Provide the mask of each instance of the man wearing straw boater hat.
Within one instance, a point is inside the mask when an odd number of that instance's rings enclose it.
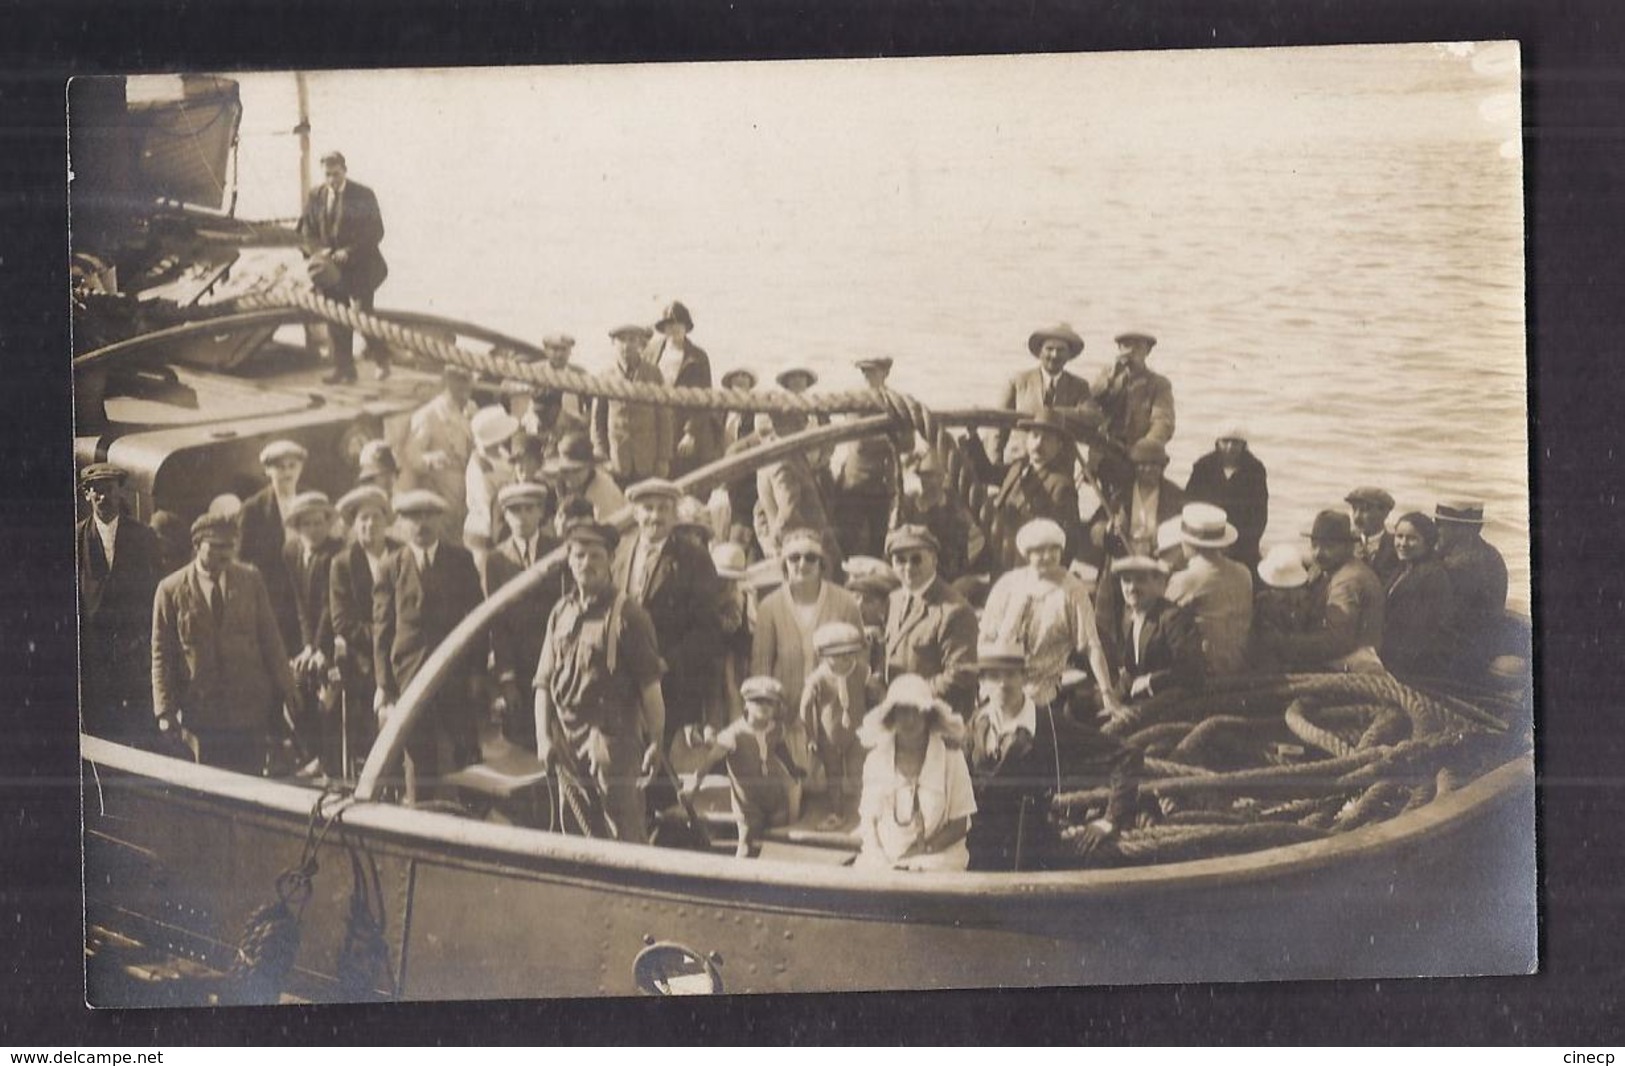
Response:
[[[1382,669],[1375,650],[1381,646],[1386,600],[1384,589],[1370,566],[1355,556],[1356,535],[1348,514],[1342,510],[1323,510],[1316,515],[1308,535],[1314,566],[1310,577],[1316,603],[1322,608],[1319,625],[1304,633],[1261,632],[1261,646],[1291,669],[1371,672]]]
[[[1106,416],[1105,434],[1125,447],[1147,440],[1166,446],[1172,438],[1175,428],[1175,412],[1173,391],[1169,379],[1148,369],[1147,359],[1158,339],[1144,331],[1128,331],[1115,336],[1118,352],[1114,365],[1101,375],[1094,387],[1093,396]]]
[[[1046,408],[1066,408],[1079,406],[1090,398],[1089,386],[1083,379],[1066,370],[1066,365],[1081,354],[1085,346],[1083,339],[1071,326],[1063,322],[1033,331],[1028,340],[1028,350],[1039,366],[1018,373],[1007,382],[1000,407],[1034,417]],[[1008,465],[1023,457],[1019,440],[1013,440],[1009,428],[1002,428],[994,436],[993,459]]]
[[[1220,677],[1245,671],[1252,624],[1253,588],[1249,568],[1226,556],[1225,551],[1236,543],[1238,532],[1223,510],[1207,503],[1186,504],[1180,519],[1180,535],[1189,563],[1169,579],[1167,598],[1191,612],[1201,635],[1208,676]]]
[[[1458,669],[1469,676],[1480,673],[1499,651],[1498,638],[1503,626],[1509,578],[1506,563],[1499,551],[1483,539],[1484,504],[1477,499],[1449,498],[1439,500],[1434,513],[1439,535],[1439,561],[1449,576],[1454,597],[1455,660]]]
[[[124,512],[121,491],[128,472],[112,463],[94,463],[84,468],[78,481],[90,511],[75,529],[78,568],[82,719],[86,730],[94,734],[132,743],[148,743],[155,735],[151,707],[150,642],[154,592],[163,574],[157,533]]]

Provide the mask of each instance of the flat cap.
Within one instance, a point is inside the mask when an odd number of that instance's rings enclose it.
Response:
[[[283,517],[284,526],[291,526],[305,518],[314,515],[321,515],[330,521],[333,508],[328,496],[324,493],[313,490],[299,493],[290,501],[287,512]]]
[[[916,524],[906,524],[895,528],[888,533],[885,544],[885,550],[888,556],[904,550],[917,549],[926,549],[936,554],[940,554],[940,542],[928,527]]]
[[[432,491],[424,489],[415,489],[395,494],[392,502],[394,510],[400,514],[440,514],[448,511],[448,505],[442,497]]]
[[[1131,330],[1117,334],[1114,338],[1114,342],[1120,344],[1141,344],[1148,348],[1155,346],[1157,339],[1154,335],[1143,331]]]
[[[821,654],[838,654],[847,652],[864,650],[867,645],[862,631],[856,626],[848,622],[834,621],[818,626],[813,635],[814,649]]]
[[[357,513],[364,507],[375,507],[387,518],[391,512],[390,499],[383,489],[372,485],[363,485],[349,491],[341,497],[337,503],[337,509],[346,522],[353,522]]]
[[[305,448],[296,442],[284,439],[271,442],[262,448],[259,454],[259,462],[263,467],[289,458],[296,459],[302,462],[308,458],[308,453]]]
[[[1352,504],[1363,503],[1375,505],[1386,511],[1392,510],[1395,505],[1395,501],[1392,495],[1382,488],[1371,486],[1362,486],[1354,489],[1345,498],[1345,502]]]
[[[546,336],[542,339],[542,347],[546,350],[570,350],[575,346],[576,340],[571,336],[564,333],[554,333]]]
[[[758,675],[746,678],[741,685],[740,692],[743,699],[749,702],[769,702],[782,705],[784,701],[784,692],[782,684],[774,677]]]
[[[620,534],[614,526],[589,520],[580,520],[567,525],[564,534],[565,542],[599,546],[611,553],[619,546]]]
[[[236,519],[227,515],[212,513],[206,513],[195,519],[191,526],[191,538],[194,545],[203,541],[224,542],[236,543],[240,538],[240,532]]]
[[[497,493],[497,506],[502,509],[521,504],[535,504],[546,508],[551,501],[552,491],[546,486],[535,482],[519,481],[502,486]]]
[[[617,340],[625,336],[631,336],[639,338],[645,342],[652,338],[654,331],[648,326],[630,323],[626,323],[618,326],[609,331],[608,337]]]
[[[1165,576],[1170,573],[1170,569],[1166,563],[1150,557],[1141,555],[1132,555],[1127,557],[1114,560],[1111,565],[1111,573],[1115,575],[1128,573],[1147,572],[1160,574]]]
[[[87,465],[79,474],[79,481],[82,486],[101,481],[113,481],[122,482],[128,478],[128,472],[123,468],[111,463],[99,462]]]
[[[662,478],[649,478],[628,487],[625,492],[626,499],[630,502],[635,503],[647,500],[665,498],[676,500],[683,496],[680,487],[670,480]]]

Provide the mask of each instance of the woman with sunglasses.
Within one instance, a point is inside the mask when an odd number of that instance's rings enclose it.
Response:
[[[883,701],[866,716],[858,737],[870,750],[864,765],[862,794],[859,806],[860,865],[913,870],[965,870],[969,862],[966,838],[976,806],[970,772],[962,751],[965,723],[933,693],[930,684],[917,675],[905,674],[893,680]]]

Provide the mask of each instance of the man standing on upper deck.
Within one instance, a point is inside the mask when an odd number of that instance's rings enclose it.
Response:
[[[374,293],[387,277],[388,267],[378,248],[385,233],[377,198],[370,188],[348,179],[344,154],[334,151],[321,157],[326,181],[311,192],[298,223],[298,231],[314,245],[311,261],[311,278],[320,294],[363,311],[372,311]],[[322,380],[330,385],[358,380],[353,354],[353,331],[347,327],[329,324],[335,371]],[[368,342],[366,351],[376,361],[379,380],[389,376],[388,348]]]
[[[673,410],[664,404],[631,402],[600,397],[594,401],[591,433],[594,452],[622,486],[653,477],[670,477],[673,442]],[[614,328],[609,335],[618,347],[616,364],[610,376],[618,376],[629,382],[656,385],[664,384],[659,370],[645,361],[642,354],[652,337],[652,331],[642,325],[628,324]]]
[[[1007,384],[1000,406],[1034,418],[1046,408],[1077,407],[1090,400],[1090,388],[1085,380],[1065,370],[1066,364],[1081,354],[1085,346],[1083,339],[1069,324],[1063,322],[1034,331],[1029,337],[1028,348],[1040,366],[1016,374]],[[1003,427],[994,436],[993,461],[1011,465],[1025,456],[1018,434],[1013,435],[1008,427]]]
[[[1117,335],[1118,355],[1112,368],[1100,376],[1094,387],[1093,397],[1106,416],[1105,434],[1129,449],[1144,439],[1166,446],[1172,438],[1175,428],[1175,409],[1173,391],[1168,379],[1148,369],[1147,358],[1158,340],[1148,332],[1131,331]]]
[[[1500,650],[1496,641],[1502,630],[1509,581],[1506,563],[1499,551],[1483,539],[1484,506],[1482,501],[1456,498],[1439,500],[1434,511],[1439,535],[1439,561],[1450,578],[1454,601],[1453,623],[1456,667],[1466,676],[1476,676]]]
[[[657,370],[666,383],[675,387],[712,388],[712,373],[708,354],[688,337],[694,327],[691,313],[681,301],[673,301],[664,310],[655,327],[658,335],[649,341],[643,352],[642,361]],[[671,477],[676,478],[719,459],[723,453],[721,414],[703,409],[682,409],[671,414]]]

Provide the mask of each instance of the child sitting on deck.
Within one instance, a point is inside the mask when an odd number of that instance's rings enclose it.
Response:
[[[810,739],[810,745],[822,765],[830,811],[820,828],[833,831],[843,824],[860,791],[864,752],[855,735],[868,709],[866,690],[870,675],[865,635],[856,626],[843,622],[830,622],[818,627],[813,636],[819,663],[807,677],[800,701],[800,717]]]
[[[693,797],[704,777],[719,764],[725,765],[730,780],[732,804],[739,837],[736,856],[753,857],[759,852],[761,835],[770,827],[787,825],[799,817],[802,770],[792,761],[780,720],[784,702],[782,686],[774,677],[754,676],[740,685],[746,715],[720,732],[684,787],[684,798]]]

